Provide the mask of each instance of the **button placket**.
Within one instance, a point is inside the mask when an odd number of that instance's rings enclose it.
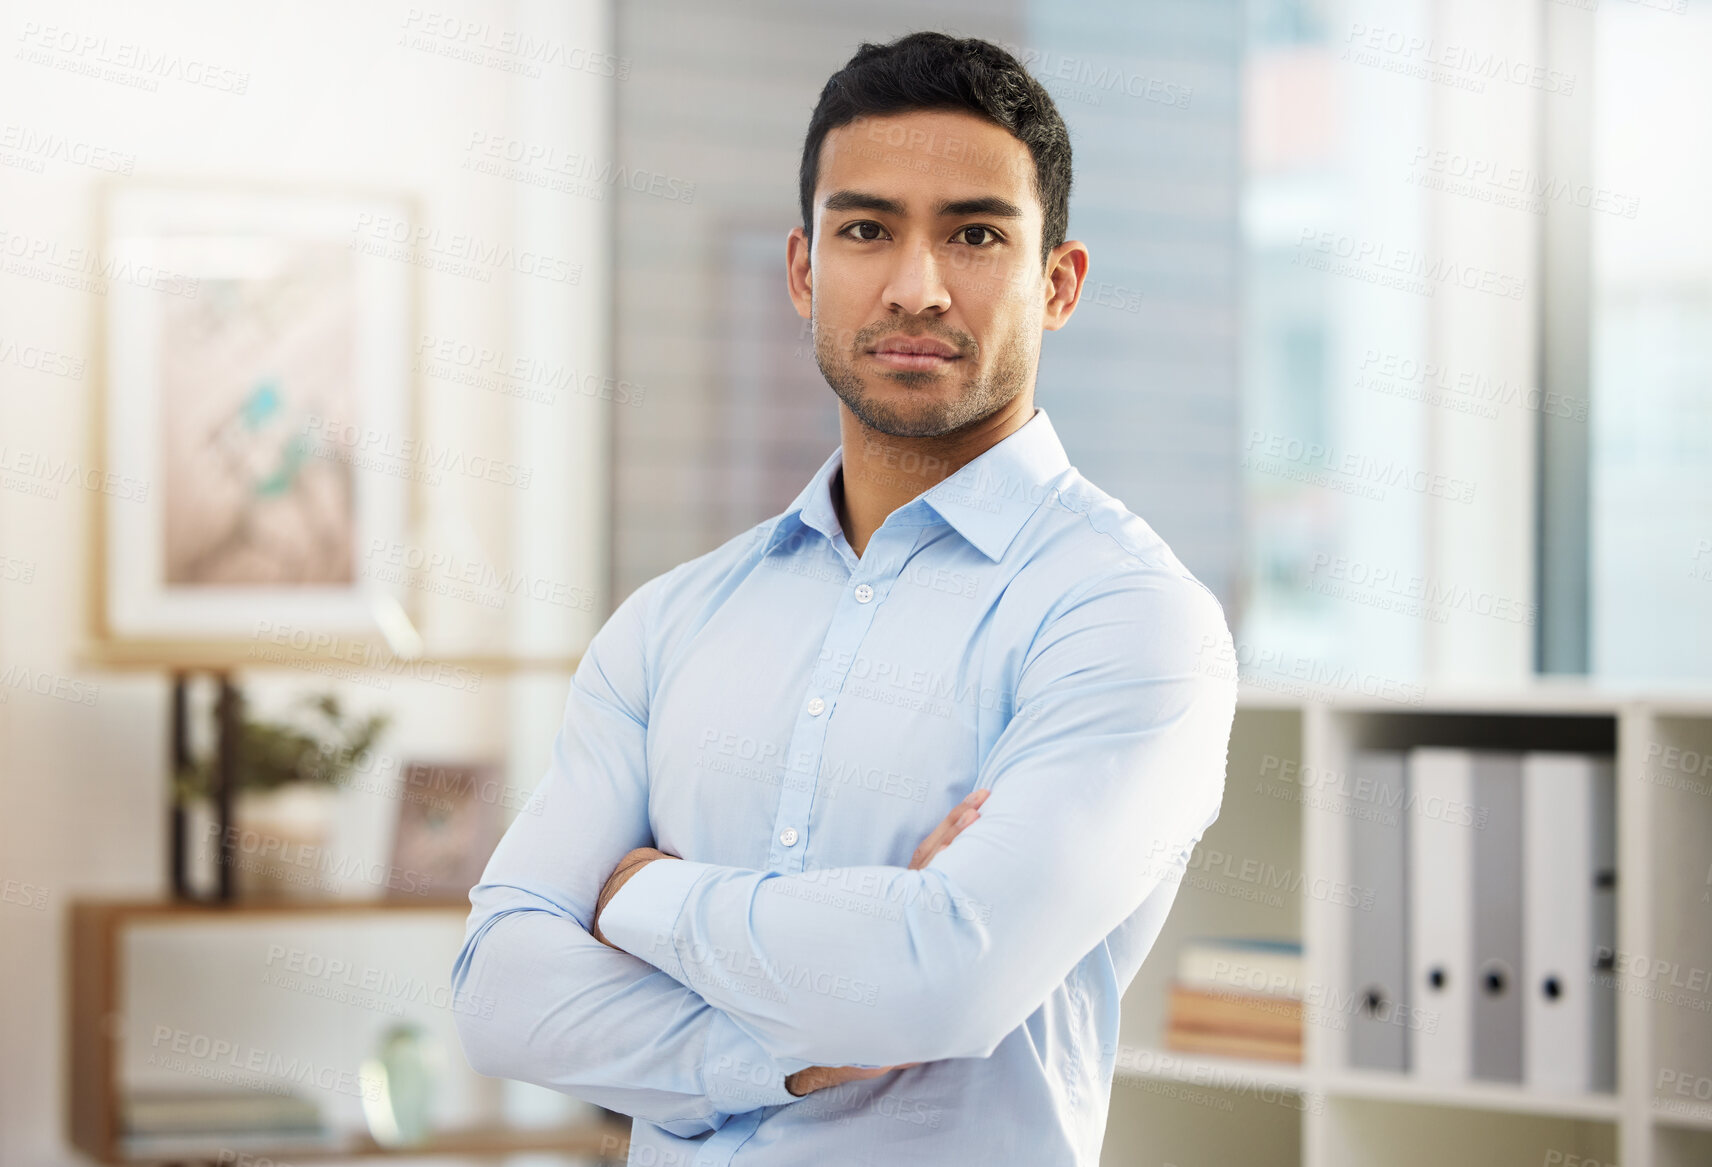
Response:
[[[878,605],[907,554],[888,552],[888,544],[899,538],[914,542],[920,538],[921,528],[895,528],[876,532],[856,566],[875,566],[880,587],[868,581],[848,583],[840,597],[821,649],[829,663],[816,666],[811,675],[809,692],[800,707],[789,749],[787,766],[795,766],[799,759],[807,762],[809,782],[783,782],[769,856],[769,869],[789,874],[799,873],[806,867],[807,851],[804,838],[818,783],[825,738],[838,695],[872,624]]]

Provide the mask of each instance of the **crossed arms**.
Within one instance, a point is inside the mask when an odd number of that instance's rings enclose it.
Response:
[[[458,1025],[471,1064],[481,1072],[544,1084],[689,1136],[719,1127],[733,1114],[795,1100],[786,1079],[813,1066],[886,1066],[954,1057],[985,1057],[1048,996],[1076,964],[1174,872],[1218,812],[1235,691],[1224,619],[1210,593],[1182,577],[1132,569],[1094,580],[1063,602],[1027,652],[1017,684],[1017,712],[982,765],[975,786],[992,790],[977,824],[921,868],[876,866],[788,875],[669,858],[636,869],[600,911],[599,928],[613,948],[592,936],[601,890],[628,853],[651,845],[644,746],[647,719],[646,632],[650,584],[632,594],[595,637],[577,671],[546,781],[508,831],[473,892],[469,931],[453,973]],[[813,885],[833,876],[902,910],[860,914],[815,896]]]

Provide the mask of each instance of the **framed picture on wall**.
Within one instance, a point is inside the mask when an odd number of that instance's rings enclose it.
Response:
[[[413,761],[404,766],[399,796],[400,808],[387,884],[387,898],[423,897],[463,898],[478,881],[503,833],[502,807],[508,800],[501,762],[452,762]]]
[[[93,460],[99,469],[92,621],[95,641],[117,655],[199,664],[254,662],[270,645],[291,653],[370,641],[411,656],[413,631],[407,583],[365,571],[363,548],[408,540],[412,515],[420,512],[411,457],[416,396],[411,358],[417,278],[407,250],[384,246],[385,225],[418,221],[408,196],[303,189],[123,180],[106,185],[100,201],[100,252],[106,275]]]

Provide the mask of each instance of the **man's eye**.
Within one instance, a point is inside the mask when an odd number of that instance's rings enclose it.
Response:
[[[992,229],[984,226],[975,225],[962,228],[954,235],[955,239],[972,246],[981,247],[996,242],[999,238],[998,234]]]
[[[878,223],[871,221],[860,221],[846,226],[841,233],[865,241],[875,241],[884,236],[884,230]]]

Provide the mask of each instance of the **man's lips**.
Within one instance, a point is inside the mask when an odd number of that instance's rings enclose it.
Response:
[[[956,362],[960,357],[946,357],[942,355],[881,350],[869,354],[878,362],[893,369],[918,371],[943,369]]]
[[[899,337],[885,339],[868,352],[874,359],[889,367],[915,371],[941,369],[960,359],[962,355],[949,344],[929,337]]]

